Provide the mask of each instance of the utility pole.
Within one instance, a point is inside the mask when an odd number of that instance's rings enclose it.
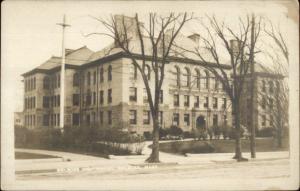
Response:
[[[63,22],[62,23],[58,23],[56,24],[62,26],[62,52],[61,69],[61,76],[60,93],[60,122],[59,126],[62,132],[63,132],[64,124],[64,108],[65,102],[64,104],[65,98],[64,100],[65,96],[65,46],[64,42],[65,28],[71,26],[67,24],[66,23],[66,17],[64,14],[63,18]]]

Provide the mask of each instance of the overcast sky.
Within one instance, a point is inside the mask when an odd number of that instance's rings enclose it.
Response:
[[[1,53],[2,91],[10,91],[9,97],[2,97],[2,102],[10,102],[15,111],[22,111],[23,107],[23,87],[21,74],[35,68],[53,55],[61,56],[61,28],[55,24],[61,22],[63,14],[66,14],[68,24],[73,25],[66,32],[66,48],[76,49],[85,45],[89,48],[95,51],[99,50],[110,43],[112,39],[96,36],[87,38],[82,35],[91,32],[102,30],[100,24],[89,17],[89,15],[106,17],[110,14],[123,14],[131,16],[136,12],[140,14],[146,14],[151,11],[160,13],[185,11],[193,12],[200,17],[206,14],[214,14],[227,20],[253,12],[265,15],[275,23],[280,24],[290,42],[297,33],[297,22],[294,17],[298,9],[296,3],[288,4],[284,4],[280,2],[272,2],[270,1],[258,2],[251,1],[250,3],[239,1],[223,2],[225,1],[209,2],[192,1],[160,2],[142,2],[132,1],[128,2],[124,1],[116,2],[82,1],[47,1],[43,2],[29,1],[14,1],[10,2],[6,1],[1,6],[1,25],[2,30],[1,41]],[[288,10],[287,6],[295,9]],[[191,24],[191,31],[195,30]]]

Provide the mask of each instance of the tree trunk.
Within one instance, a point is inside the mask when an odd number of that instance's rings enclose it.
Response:
[[[248,159],[242,157],[241,145],[240,130],[240,117],[239,104],[235,103],[233,103],[233,112],[234,116],[235,130],[235,156],[233,158],[237,160],[239,162],[243,161],[247,161]]]
[[[151,163],[157,163],[161,162],[159,160],[159,128],[158,115],[152,117],[154,118],[153,121],[153,137],[152,152],[148,159],[146,159],[146,162]]]

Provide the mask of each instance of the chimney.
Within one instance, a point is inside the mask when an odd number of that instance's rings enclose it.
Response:
[[[187,37],[196,43],[199,44],[200,35],[196,33],[193,34]]]

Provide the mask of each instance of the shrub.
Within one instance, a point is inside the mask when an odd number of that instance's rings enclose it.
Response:
[[[274,129],[272,128],[264,128],[259,130],[258,130],[256,135],[258,136],[256,137],[272,137],[274,134]]]
[[[167,131],[169,135],[176,136],[181,136],[183,134],[183,130],[180,128],[176,126],[172,125]]]
[[[168,134],[168,130],[164,128],[160,128],[159,130],[159,134],[160,140],[162,137],[166,137]]]
[[[194,136],[193,132],[185,131],[183,133],[183,137],[186,138],[194,138]]]
[[[149,140],[147,141],[152,140],[152,136],[153,137],[151,132],[144,132],[143,137],[144,135],[145,140]]]
[[[192,132],[194,139],[198,139],[199,140],[201,139],[206,140],[208,135],[208,133],[206,129],[207,128],[194,128],[193,127]]]
[[[221,128],[219,127],[221,126],[214,126],[212,127],[213,133],[214,134],[216,139],[219,139],[222,132]]]

